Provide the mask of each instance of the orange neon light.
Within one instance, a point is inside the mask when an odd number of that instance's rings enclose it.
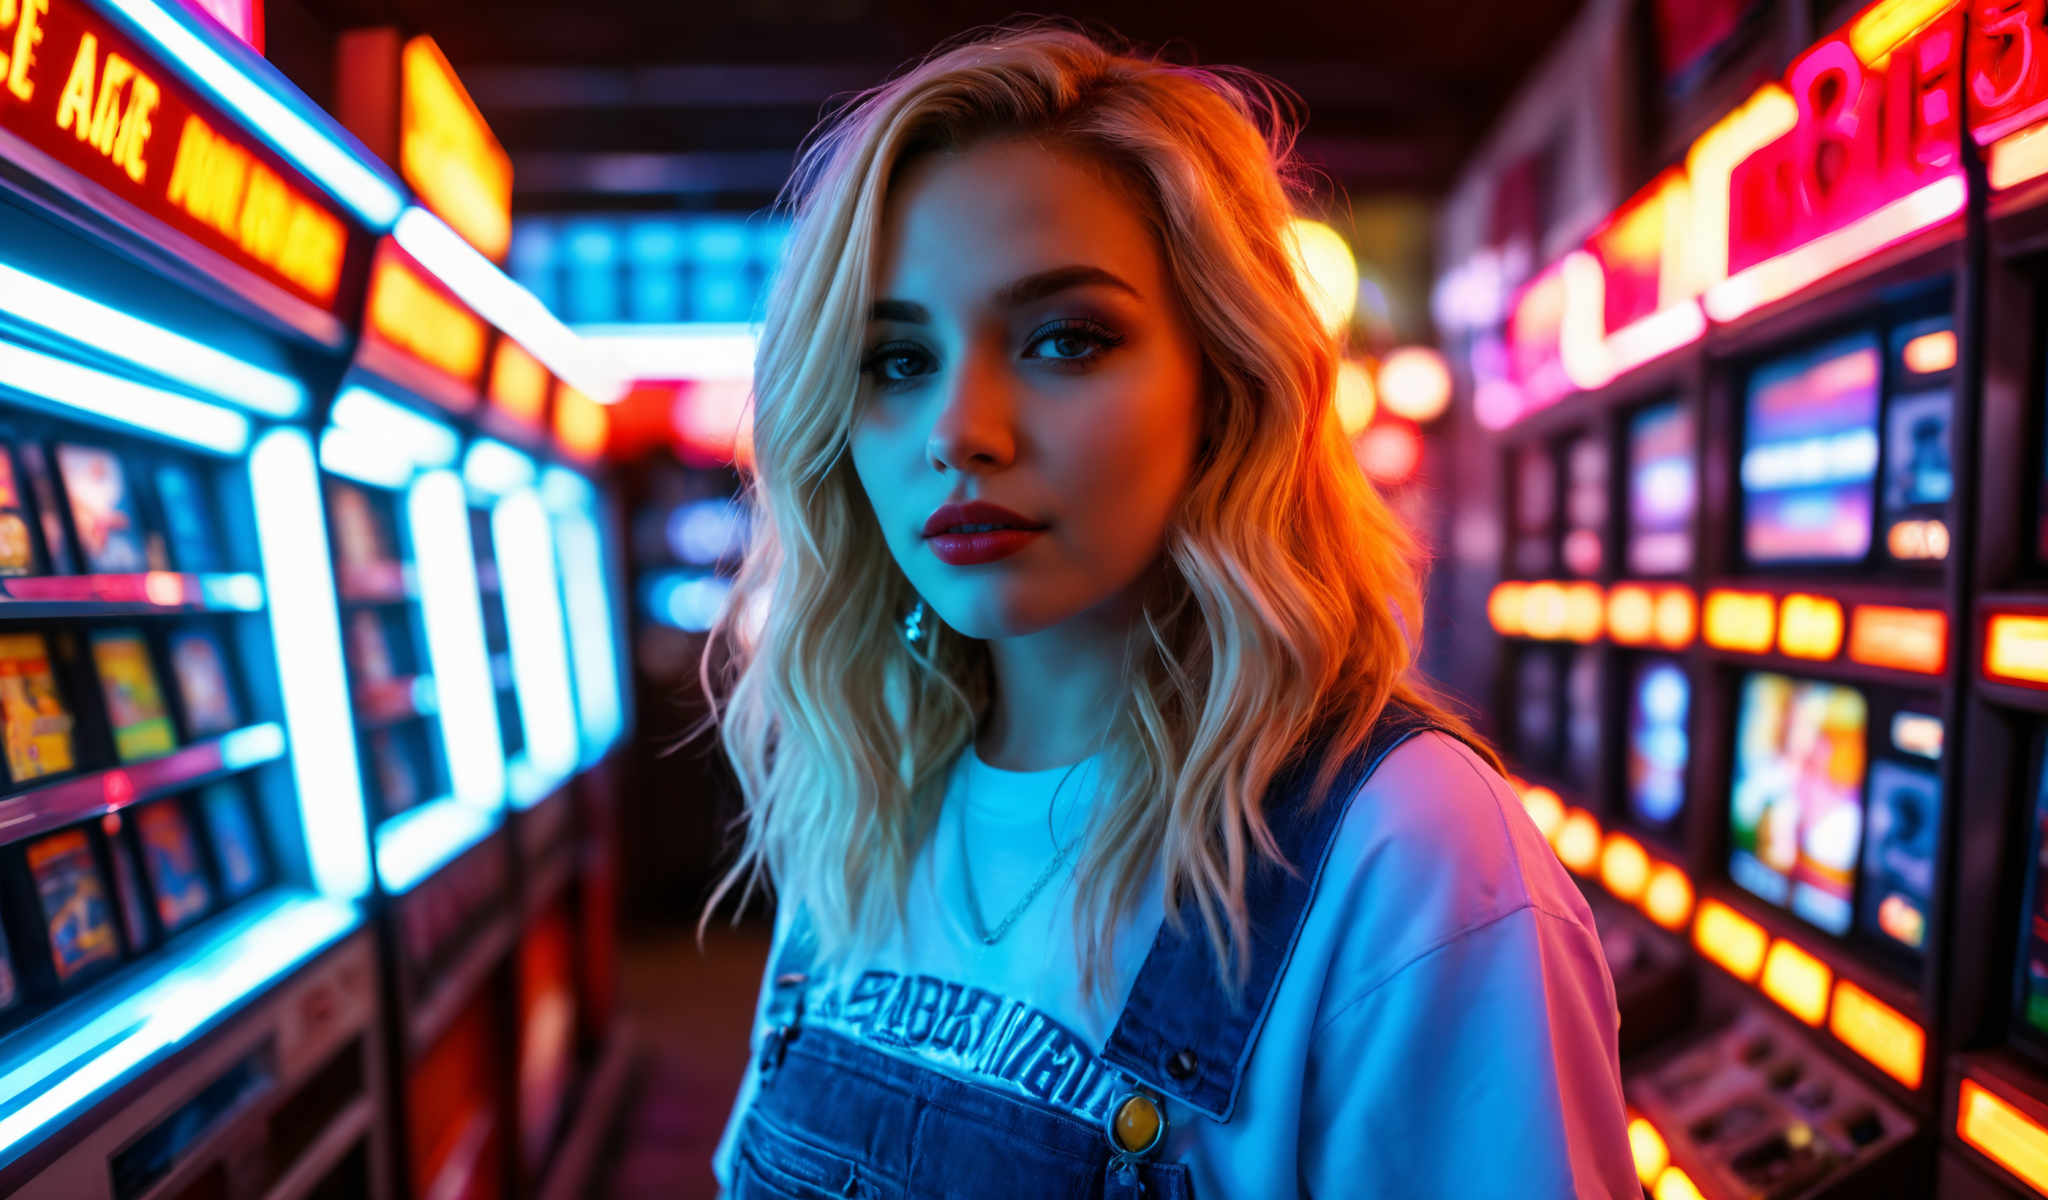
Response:
[[[1703,1195],[1683,1170],[1675,1165],[1666,1168],[1659,1177],[1653,1191],[1653,1200],[1704,1200]]]
[[[1966,1075],[1959,1084],[1956,1133],[1965,1142],[2044,1195],[2048,1195],[2048,1129]]]
[[[1580,875],[1592,875],[1597,867],[1601,849],[1601,829],[1596,819],[1586,809],[1568,808],[1554,843],[1557,855],[1567,868]]]
[[[407,41],[402,52],[400,171],[427,204],[485,255],[501,261],[510,245],[511,229],[512,163],[432,38],[421,34]]]
[[[1844,226],[1748,268],[1709,287],[1705,295],[1706,313],[1716,321],[1731,322],[1762,306],[1784,298],[1911,235],[1956,215],[1962,210],[1967,195],[1963,176],[1954,175],[1935,181]]]
[[[1658,645],[1671,650],[1683,650],[1691,644],[1696,633],[1696,616],[1694,600],[1690,590],[1682,586],[1672,586],[1661,590],[1657,596],[1654,623],[1654,633]]]
[[[1827,1014],[1832,972],[1825,964],[1790,941],[1778,939],[1770,945],[1759,987],[1788,1011],[1810,1026],[1820,1026]]]
[[[484,364],[487,327],[474,314],[436,288],[398,258],[386,256],[379,260],[371,285],[368,321],[377,334],[398,348],[464,382],[475,382]]]
[[[1957,340],[1953,330],[1938,330],[1910,339],[1902,349],[1902,361],[1909,370],[1921,374],[1935,373],[1953,368],[1957,361]]]
[[[1778,644],[1781,652],[1790,657],[1821,661],[1832,659],[1841,648],[1844,633],[1842,608],[1839,603],[1830,598],[1794,592],[1784,597],[1780,607]]]
[[[1989,621],[1985,655],[1985,672],[1994,678],[2031,685],[2048,685],[2048,617],[2006,613],[1993,615]]]
[[[1763,964],[1769,938],[1760,925],[1718,901],[1710,898],[1699,902],[1694,919],[1694,944],[1705,956],[1745,982],[1754,980]]]
[[[1732,591],[1717,589],[1707,595],[1704,610],[1704,638],[1709,645],[1719,649],[1751,653],[1766,653],[1772,648],[1776,610],[1774,599],[1769,594]]]
[[[1875,66],[1883,62],[1891,52],[1936,18],[1957,5],[1955,0],[1883,0],[1866,10],[1851,22],[1848,33],[1849,42],[1858,60],[1867,66]]]
[[[1526,632],[1523,618],[1525,585],[1514,580],[1497,583],[1488,596],[1488,614],[1490,623],[1496,632],[1505,636],[1517,636]]]
[[[1634,646],[1646,644],[1651,640],[1655,627],[1655,603],[1648,588],[1635,584],[1622,584],[1614,587],[1608,594],[1607,619],[1608,633],[1612,640],[1620,644]]]
[[[592,458],[603,452],[609,436],[609,418],[606,409],[579,390],[565,383],[559,386],[554,417],[555,436],[566,451],[577,457]]]
[[[1845,979],[1836,983],[1828,1027],[1837,1038],[1909,1089],[1917,1089],[1922,1082],[1925,1056],[1925,1033],[1918,1024]]]
[[[1528,636],[1541,639],[1555,639],[1561,636],[1567,624],[1568,616],[1565,591],[1562,585],[1553,581],[1540,581],[1529,584],[1523,594],[1522,625]]]
[[[1642,899],[1642,910],[1660,926],[1674,932],[1683,929],[1693,913],[1694,892],[1690,880],[1681,869],[1669,863],[1658,863],[1652,867]]]
[[[1564,823],[1566,810],[1558,794],[1547,787],[1535,786],[1522,791],[1521,798],[1525,810],[1546,841],[1554,844]]]
[[[1642,896],[1647,885],[1650,867],[1648,855],[1640,843],[1625,834],[1614,833],[1609,835],[1601,852],[1599,863],[1600,878],[1610,893],[1627,902],[1634,903]]]
[[[488,391],[492,405],[526,423],[538,423],[542,417],[548,394],[549,378],[546,368],[520,345],[508,337],[502,337],[494,353]]]
[[[1728,269],[1730,183],[1734,168],[1757,151],[1791,131],[1797,124],[1797,107],[1789,91],[1775,82],[1760,87],[1747,101],[1712,126],[1694,142],[1686,157],[1686,172],[1692,188],[1691,223],[1684,288],[1695,295],[1727,278]]]
[[[1947,618],[1944,611],[1858,604],[1851,614],[1848,657],[1857,663],[1937,676],[1945,670],[1948,639]]]
[[[1989,181],[1994,189],[2005,189],[2048,174],[2048,122],[2012,134],[1993,144],[1990,151],[1988,166]]]
[[[1602,591],[1598,584],[1587,582],[1568,584],[1564,590],[1564,620],[1561,632],[1564,638],[1576,642],[1587,643],[1597,640],[1603,628],[1604,608]]]
[[[1886,547],[1893,558],[1910,561],[1937,561],[1946,558],[1950,548],[1950,536],[1945,522],[1937,518],[1903,519],[1893,523],[1886,533]]]
[[[1653,1184],[1669,1164],[1668,1146],[1659,1132],[1645,1119],[1639,1116],[1631,1116],[1627,1126],[1632,1153],[1639,1179],[1645,1186]]]

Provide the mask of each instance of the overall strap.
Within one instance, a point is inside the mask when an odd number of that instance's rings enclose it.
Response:
[[[1246,985],[1237,1004],[1221,976],[1201,922],[1190,919],[1178,934],[1164,921],[1103,1050],[1104,1059],[1162,1092],[1221,1122],[1231,1119],[1243,1070],[1298,937],[1336,832],[1357,790],[1396,746],[1434,725],[1409,707],[1390,701],[1363,745],[1344,762],[1322,804],[1306,804],[1321,755],[1303,754],[1274,778],[1266,794],[1265,815],[1281,854],[1296,869],[1293,874],[1262,858],[1247,871],[1245,890],[1250,932]]]

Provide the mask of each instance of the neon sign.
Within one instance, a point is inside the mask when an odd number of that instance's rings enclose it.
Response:
[[[400,172],[434,211],[487,256],[502,262],[511,238],[512,163],[432,38],[422,35],[408,40],[402,52],[402,84],[400,138]]]
[[[261,54],[264,48],[264,11],[262,0],[183,0],[187,7],[207,15],[240,40]]]
[[[488,396],[493,406],[526,423],[539,424],[547,401],[550,379],[545,367],[513,339],[507,336],[500,339],[494,352],[488,388]]]
[[[484,363],[488,329],[483,321],[450,296],[387,244],[380,251],[371,281],[368,305],[368,324],[373,333],[388,344],[472,388],[478,382]]]

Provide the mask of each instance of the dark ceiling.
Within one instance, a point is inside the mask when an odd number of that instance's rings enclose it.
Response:
[[[358,25],[393,24],[434,35],[515,161],[515,206],[524,213],[602,208],[752,210],[770,201],[788,173],[795,148],[832,98],[867,87],[952,34],[1012,17],[1016,9],[968,0],[752,0],[742,12],[718,13],[703,5],[622,0],[502,0],[478,7],[458,0],[302,0],[305,15],[330,34]],[[1380,193],[1433,196],[1443,191],[1514,88],[1580,9],[1580,0],[1493,0],[1365,6],[1314,0],[1166,4],[1113,0],[1064,12],[1185,61],[1240,64],[1269,73],[1300,94],[1309,114],[1299,145],[1302,156],[1355,198]]]

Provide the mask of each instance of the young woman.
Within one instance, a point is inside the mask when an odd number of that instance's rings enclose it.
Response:
[[[1286,236],[1285,139],[1256,80],[1121,55],[1069,30],[1005,30],[942,52],[843,111],[802,157],[796,235],[770,302],[755,375],[756,534],[723,629],[736,649],[719,720],[746,797],[744,853],[713,899],[767,877],[780,908],[750,1066],[717,1157],[718,1178],[737,1197],[1637,1197],[1618,1079],[1615,996],[1587,908],[1479,744],[1430,698],[1411,666],[1419,584],[1411,542],[1362,477],[1331,409],[1335,351],[1297,281]]]

